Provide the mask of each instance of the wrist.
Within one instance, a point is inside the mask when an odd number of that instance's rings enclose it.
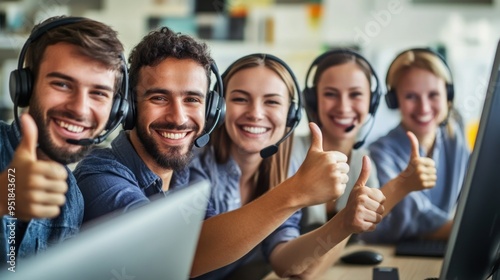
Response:
[[[298,210],[307,206],[309,206],[304,200],[305,196],[301,195],[301,192],[296,189],[301,187],[299,183],[301,181],[297,179],[295,174],[274,188],[274,190],[280,201],[285,207],[295,209],[293,210]]]
[[[412,191],[407,186],[408,182],[405,178],[400,175],[397,176],[397,177],[391,180],[384,185],[381,189],[382,192],[386,198],[386,202],[385,205],[393,203],[396,204]],[[388,207],[391,208],[393,207]]]
[[[346,238],[353,234],[352,228],[348,226],[345,220],[346,218],[344,211],[345,210],[341,210],[324,225],[325,233],[331,235],[334,246]]]

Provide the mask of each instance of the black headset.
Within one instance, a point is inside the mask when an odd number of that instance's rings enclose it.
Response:
[[[261,158],[266,158],[271,156],[278,151],[278,146],[283,142],[289,137],[300,122],[302,114],[302,100],[300,87],[297,80],[295,75],[291,68],[281,59],[273,55],[265,53],[255,53],[248,55],[244,56],[238,59],[230,65],[229,65],[225,71],[222,75],[222,79],[224,79],[233,67],[242,60],[254,57],[271,60],[276,62],[283,66],[290,75],[294,83],[298,98],[298,102],[296,104],[293,99],[289,107],[287,115],[286,123],[286,127],[290,128],[289,130],[276,144],[268,146],[260,151]]]
[[[55,19],[41,25],[33,30],[21,50],[18,62],[18,68],[10,73],[9,88],[11,98],[14,103],[14,113],[16,124],[20,128],[18,112],[18,107],[28,107],[33,89],[34,78],[32,71],[28,68],[23,68],[26,53],[31,43],[39,38],[48,31],[55,28],[84,21],[89,19],[82,17],[63,17]],[[105,127],[106,133],[95,138],[88,138],[76,140],[74,139],[68,139],[67,142],[72,144],[85,145],[97,144],[103,142],[112,131],[118,127],[121,122],[125,119],[128,109],[128,74],[124,55],[120,53],[120,58],[123,62],[122,69],[122,76],[121,85],[114,97],[112,106],[108,120]]]
[[[211,71],[216,77],[215,89],[208,92],[206,98],[205,123],[203,133],[195,141],[195,147],[202,147],[206,145],[210,138],[210,133],[224,120],[225,114],[225,101],[220,93],[223,88],[223,83],[216,64],[211,62],[210,67]],[[136,120],[136,96],[132,93],[130,96],[131,100],[127,116],[123,124],[123,128],[126,130],[130,130],[134,128]]]
[[[373,77],[376,82],[376,87],[371,91],[370,100],[369,112],[371,115],[375,115],[379,104],[382,93],[380,86],[379,80],[373,67],[365,57],[358,53],[352,50],[346,49],[335,49],[326,52],[317,57],[312,63],[307,72],[306,76],[305,87],[303,93],[307,109],[313,112],[317,112],[318,108],[317,99],[317,90],[315,85],[309,87],[308,85],[309,77],[313,69],[321,62],[328,57],[332,55],[340,54],[351,55],[364,61],[369,67]]]
[[[308,84],[309,78],[313,68],[317,67],[323,60],[333,55],[342,54],[348,56],[353,56],[364,61],[369,66],[372,77],[375,81],[376,84],[374,89],[370,93],[370,97],[369,114],[372,115],[370,128],[362,139],[354,144],[353,148],[357,149],[363,145],[369,133],[373,127],[374,122],[374,118],[378,108],[382,94],[382,92],[379,79],[373,67],[367,59],[356,51],[345,49],[335,49],[325,52],[314,59],[308,70],[306,75],[305,86],[303,93],[306,105],[306,111],[317,113],[318,109],[317,93],[317,89],[315,85],[309,87]],[[312,114],[308,113],[309,120],[317,123],[318,122]],[[346,129],[346,132],[351,131],[354,127],[354,125]],[[370,87],[372,82],[370,79]]]
[[[451,83],[446,82],[447,98],[448,101],[453,102],[454,96],[454,88],[452,75],[451,70],[444,57],[440,54],[428,48],[412,48],[399,53],[390,65],[387,72],[386,79],[386,85],[388,90],[385,96],[385,100],[388,108],[393,109],[397,109],[399,106],[395,89],[390,87],[388,83],[388,77],[391,69],[395,61],[404,54],[408,52],[425,52],[433,55],[439,58],[443,63],[447,69],[451,79]]]

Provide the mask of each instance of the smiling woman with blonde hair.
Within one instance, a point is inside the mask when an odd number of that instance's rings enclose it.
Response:
[[[419,155],[431,158],[435,161],[437,172],[437,180],[434,188],[419,192],[412,193],[396,206],[373,233],[363,235],[364,240],[372,242],[394,242],[414,238],[447,239],[451,229],[453,214],[466,170],[470,153],[465,138],[463,126],[458,114],[454,113],[453,106],[454,91],[451,71],[443,58],[439,54],[427,49],[409,49],[398,55],[389,68],[386,81],[388,90],[386,97],[388,108],[400,110],[401,116],[401,123],[387,134],[370,145],[369,150],[378,170],[378,177],[381,184],[393,178],[405,168],[409,155],[410,144],[406,136],[407,131],[413,132],[420,143]]]

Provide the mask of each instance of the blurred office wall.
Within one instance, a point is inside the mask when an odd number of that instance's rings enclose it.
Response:
[[[6,1],[0,2],[0,109],[8,109],[11,105],[6,78],[16,61],[22,43],[34,23],[52,15],[65,14],[90,17],[110,24],[118,31],[128,53],[139,40],[152,28],[164,25],[207,41],[222,72],[234,60],[243,55],[256,52],[268,52],[283,58],[294,70],[302,86],[308,66],[315,57],[328,48],[337,47],[355,47],[370,60],[376,69],[383,84],[386,69],[395,55],[404,48],[431,46],[444,51],[452,69],[455,82],[455,104],[467,122],[474,122],[480,115],[496,44],[500,38],[500,0],[480,4],[434,3],[420,3],[416,0],[352,0],[348,1],[320,0],[158,0],[137,1],[133,0],[14,0]],[[382,102],[369,142],[384,134],[399,122],[397,112],[389,111]],[[308,133],[305,116],[297,133]]]

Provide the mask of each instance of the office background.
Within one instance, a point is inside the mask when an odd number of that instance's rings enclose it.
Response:
[[[128,53],[149,30],[158,26],[166,25],[177,31],[189,34],[207,42],[221,71],[238,57],[255,52],[266,52],[279,56],[291,66],[303,88],[307,69],[314,58],[327,49],[337,47],[355,48],[370,60],[383,83],[388,65],[397,53],[407,47],[431,47],[445,55],[452,70],[455,87],[455,106],[463,116],[467,126],[474,125],[479,119],[490,74],[495,49],[500,36],[500,0],[291,0],[88,0],[0,0],[0,119],[7,120],[12,118],[12,104],[8,90],[8,78],[11,70],[16,69],[18,54],[33,25],[48,17],[63,14],[89,17],[107,23],[116,29]],[[368,139],[368,143],[385,134],[399,122],[399,114],[388,109],[382,101],[372,132]],[[305,116],[296,133],[302,134],[307,132],[307,121]]]

